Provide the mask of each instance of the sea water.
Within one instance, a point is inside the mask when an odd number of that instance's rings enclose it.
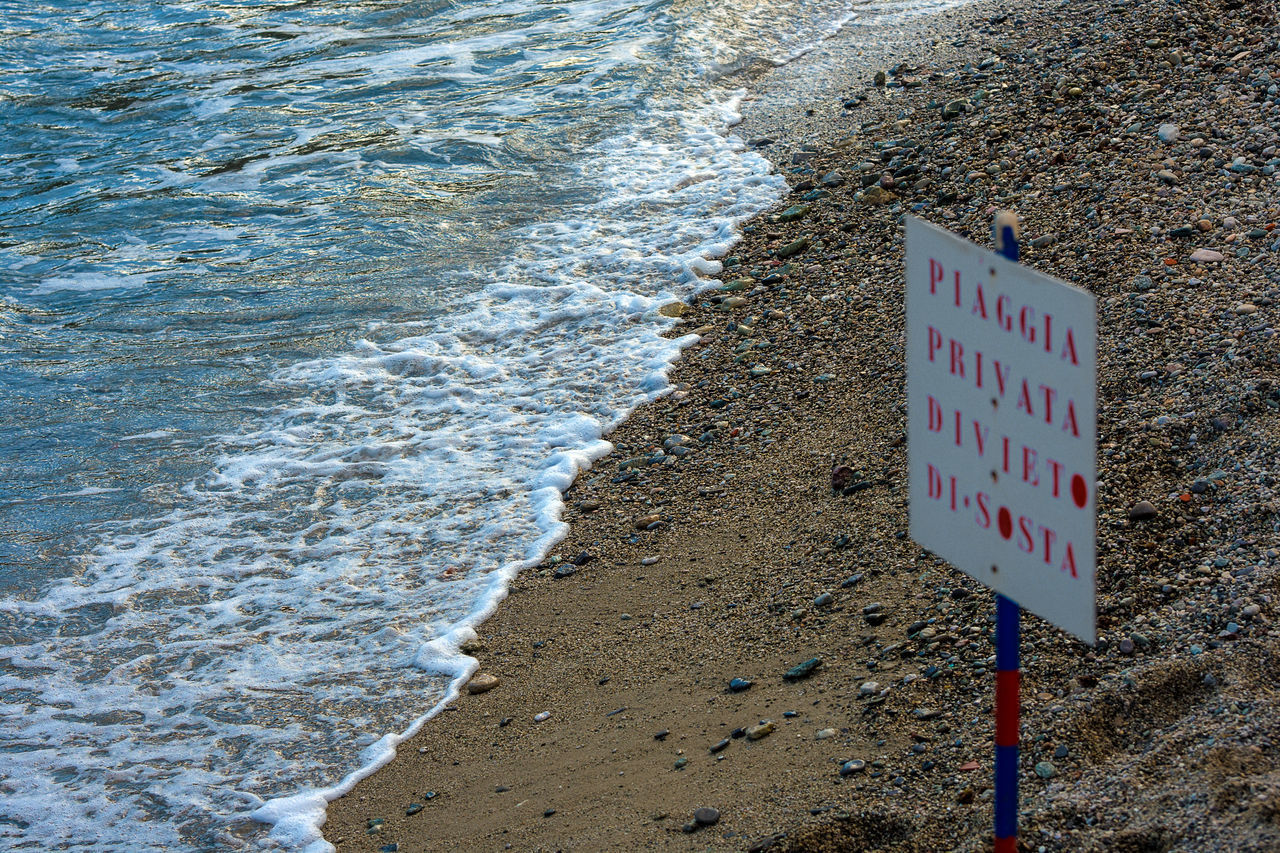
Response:
[[[381,764],[450,697],[475,664],[457,646],[502,597],[511,578],[562,536],[560,492],[610,446],[604,436],[635,406],[660,394],[682,345],[657,308],[713,283],[743,221],[779,200],[784,182],[731,132],[744,79],[760,67],[789,61],[856,18],[847,0],[330,0],[194,0],[160,3],[0,0],[0,687],[0,845],[13,850],[329,849],[318,834],[327,802]]]

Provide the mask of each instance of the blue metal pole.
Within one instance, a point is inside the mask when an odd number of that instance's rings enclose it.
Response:
[[[997,595],[996,653],[995,748],[995,853],[1016,853],[1018,806],[1018,775],[1020,708],[1020,667],[1019,654],[1020,615],[1018,605],[1002,595]]]
[[[994,853],[1017,853],[1019,727],[1020,723],[1020,615],[1018,605],[1002,595],[996,595],[996,650],[995,749]],[[1011,261],[1019,261],[1016,216],[1010,212],[999,212],[995,218],[993,232],[996,251]]]

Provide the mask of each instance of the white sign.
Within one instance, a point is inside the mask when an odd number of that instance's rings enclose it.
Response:
[[[911,534],[916,542],[1021,606],[1090,643],[1095,641],[1096,302],[1091,294],[1034,271],[910,216],[906,228],[907,387]]]

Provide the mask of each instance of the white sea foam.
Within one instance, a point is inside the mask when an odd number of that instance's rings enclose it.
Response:
[[[143,273],[127,275],[118,275],[93,271],[83,271],[60,276],[49,277],[36,284],[29,293],[33,295],[44,295],[61,291],[86,292],[108,290],[134,289],[144,287],[153,276]]]

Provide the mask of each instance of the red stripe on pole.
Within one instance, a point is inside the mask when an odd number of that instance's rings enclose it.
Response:
[[[1019,697],[1020,671],[1016,670],[996,672],[996,688],[995,711],[996,716],[995,743],[999,746],[1017,746],[1019,742],[1019,720],[1020,716]]]
[[[1018,853],[1017,846],[1017,839],[1013,836],[1000,838],[994,838],[994,853]]]

